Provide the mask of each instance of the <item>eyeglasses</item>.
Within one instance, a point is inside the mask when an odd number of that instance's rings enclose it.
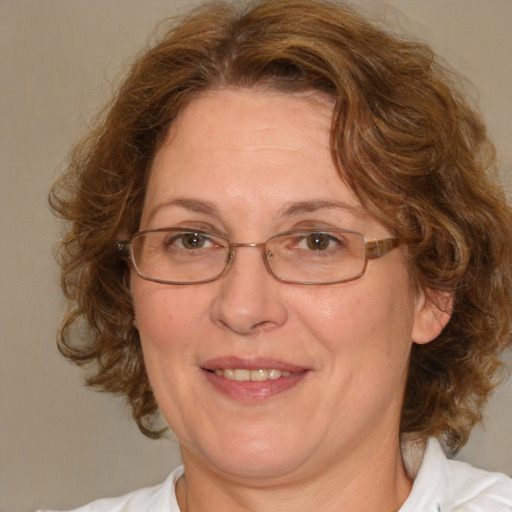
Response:
[[[310,285],[317,284],[333,284],[355,280],[364,274],[368,260],[381,258],[399,245],[399,239],[391,238],[369,241],[360,233],[343,229],[327,230],[297,230],[275,235],[263,243],[232,243],[224,236],[199,230],[194,230],[179,228],[162,228],[137,232],[130,241],[118,241],[118,249],[121,254],[132,262],[135,270],[141,278],[151,281],[168,284],[196,284],[209,282],[217,279],[228,271],[235,258],[235,249],[243,247],[261,247],[264,262],[267,268],[274,277],[285,282]]]

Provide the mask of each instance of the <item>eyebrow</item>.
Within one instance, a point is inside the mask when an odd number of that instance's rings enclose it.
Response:
[[[208,201],[192,199],[193,198],[175,198],[159,204],[151,210],[148,217],[149,221],[159,211],[166,208],[179,207],[193,212],[202,213],[220,218],[221,216],[219,209],[212,203]]]
[[[341,201],[336,201],[320,199],[315,200],[295,201],[287,204],[279,210],[278,217],[282,218],[291,217],[324,209],[328,209],[343,210],[358,216],[364,216],[368,213],[360,206],[349,205]],[[190,211],[222,218],[222,214],[215,204],[209,201],[189,198],[174,198],[159,204],[151,211],[148,217],[149,221],[159,211],[166,208],[178,207]]]
[[[285,206],[280,210],[279,215],[281,217],[290,217],[323,209],[333,209],[346,211],[359,216],[367,215],[367,212],[360,206],[350,205],[341,201],[336,201],[319,199],[317,200],[312,200],[293,202]]]

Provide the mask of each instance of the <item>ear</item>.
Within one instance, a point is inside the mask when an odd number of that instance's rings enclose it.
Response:
[[[453,294],[446,292],[434,292],[431,290],[422,290],[416,295],[416,300],[414,323],[412,331],[412,342],[419,344],[425,344],[437,338],[449,321],[453,310]]]

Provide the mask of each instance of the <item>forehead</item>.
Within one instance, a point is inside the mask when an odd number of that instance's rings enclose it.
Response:
[[[257,88],[250,89],[225,89],[203,93],[196,98],[181,111],[171,128],[158,155],[173,146],[174,157],[178,156],[177,147],[191,147],[200,148],[202,154],[210,151],[219,152],[225,149],[251,150],[304,151],[315,148],[320,151],[329,152],[329,140],[333,102],[327,97],[314,92],[304,93],[287,93]],[[309,144],[305,146],[298,143],[306,136],[309,140]]]
[[[219,210],[262,217],[264,208],[274,212],[281,211],[289,204],[300,202],[342,203],[353,209],[361,208],[353,193],[343,182],[333,163],[329,145],[332,109],[331,100],[316,94],[292,94],[260,90],[228,89],[203,94],[186,107],[175,122],[154,160],[149,180],[143,217],[148,218],[163,204],[183,203],[182,199],[197,200],[215,205]]]

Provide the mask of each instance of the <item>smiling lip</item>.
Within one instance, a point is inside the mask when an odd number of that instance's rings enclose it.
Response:
[[[236,400],[252,402],[265,400],[290,389],[299,384],[309,373],[309,369],[274,359],[266,358],[245,359],[234,357],[225,357],[208,361],[202,367],[204,375],[215,389],[225,395]]]

